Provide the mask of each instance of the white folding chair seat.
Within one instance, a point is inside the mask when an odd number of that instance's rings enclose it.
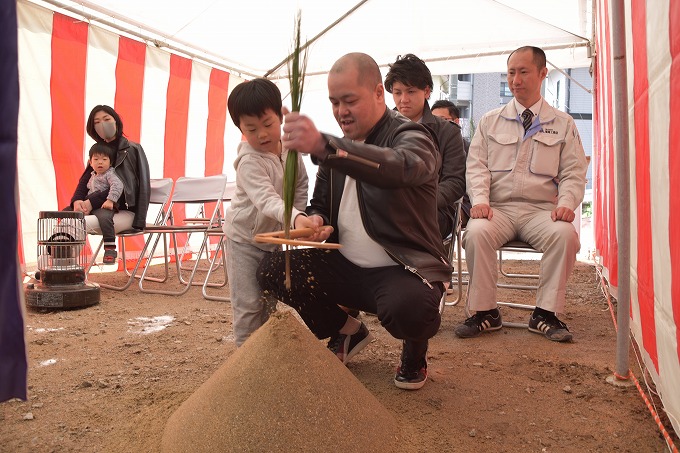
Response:
[[[147,228],[151,226],[162,225],[165,223],[167,213],[166,208],[172,190],[173,182],[172,178],[150,179],[150,191],[149,210],[147,213]],[[121,256],[124,271],[128,278],[125,284],[121,286],[99,283],[101,287],[113,290],[122,291],[126,289],[131,285],[135,278],[141,277],[136,275],[140,265],[143,261],[151,239],[151,237],[148,237],[138,257],[132,270],[127,267],[128,262],[126,254],[126,238],[136,237],[144,234],[148,231],[144,230],[128,230],[117,233],[116,236],[121,239]],[[96,263],[96,259],[100,251],[103,244],[103,237],[94,251],[85,276],[88,277],[91,269]],[[153,222],[148,222],[148,219],[155,215]],[[166,278],[168,274],[166,261]]]
[[[144,287],[145,282],[151,280],[147,275],[150,268],[149,262],[145,265],[139,284],[141,292],[171,295],[181,295],[186,293],[192,285],[201,285],[205,282],[198,282],[194,280],[199,267],[202,254],[208,249],[210,244],[208,231],[221,226],[222,213],[222,203],[227,183],[226,174],[206,177],[181,177],[176,182],[168,209],[168,220],[165,225],[149,227],[147,231],[155,237],[151,252],[153,254],[161,237],[165,239],[168,234],[172,239],[172,256],[175,261],[178,280],[182,288],[178,290],[157,289]],[[194,254],[194,263],[189,270],[182,267],[182,263],[184,259],[186,250],[186,243],[181,253],[177,241],[179,234],[184,234],[188,236],[193,233],[199,235],[201,242],[199,248]],[[195,217],[188,218],[179,208],[183,206],[185,213],[192,205],[200,205],[199,211],[211,214],[204,217],[208,220],[198,222],[192,221]],[[184,278],[183,271],[189,271],[188,277]],[[214,208],[208,209],[208,204],[214,204]]]

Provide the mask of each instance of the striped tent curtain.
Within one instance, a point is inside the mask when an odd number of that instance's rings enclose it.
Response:
[[[112,106],[122,117],[125,136],[143,146],[149,161],[151,178],[211,175],[225,173],[234,181],[233,162],[241,135],[228,118],[226,104],[230,89],[244,80],[227,72],[75,19],[26,2],[17,2],[20,88],[19,140],[18,161],[21,242],[19,247],[22,263],[36,263],[36,220],[39,211],[54,210],[67,206],[86,163],[88,151],[93,142],[84,129],[87,117],[93,106],[104,104]],[[133,260],[139,255],[132,252],[128,257]]]
[[[615,295],[619,280],[618,248],[627,245],[630,250],[631,331],[675,430],[680,431],[680,304],[680,139],[680,3],[667,0],[649,2],[642,0],[626,0],[625,5],[627,81],[630,171],[629,203],[630,207],[630,244],[619,244],[616,235],[616,192],[627,189],[619,185],[615,178],[617,144],[614,139],[613,98],[617,81],[612,79],[611,26],[611,1],[597,0],[597,57],[595,71],[596,101],[594,157],[594,216],[596,247],[608,281]]]

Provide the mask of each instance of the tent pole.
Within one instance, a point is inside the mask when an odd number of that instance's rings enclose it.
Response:
[[[591,95],[595,92],[592,90],[587,88],[582,84],[575,79],[568,73],[551,62],[547,60],[545,61],[556,70],[562,74],[568,79],[572,82],[574,83],[586,92]]]
[[[625,381],[629,379],[629,359],[630,299],[630,194],[629,167],[629,144],[627,82],[624,0],[616,0],[611,3],[612,19],[612,78],[615,82],[613,95],[614,111],[614,144],[616,163],[616,226],[618,241],[618,265],[617,330],[616,370],[614,378]]]
[[[301,51],[305,49],[322,36],[331,29],[350,15],[357,9],[367,2],[369,0],[362,0],[354,6],[344,14],[311,39],[306,42],[301,48]],[[292,58],[293,54],[291,53],[274,67],[266,72],[263,77],[266,78],[271,74],[280,68],[288,62]]]

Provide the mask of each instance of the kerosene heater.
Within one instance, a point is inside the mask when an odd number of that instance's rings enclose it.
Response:
[[[85,281],[85,270],[88,263],[87,256],[84,252],[87,235],[83,212],[63,211],[40,211],[37,225],[37,246],[38,268],[34,279],[25,284],[25,300],[28,307],[37,308],[58,309],[81,308],[97,304],[100,300],[100,287],[96,284]]]

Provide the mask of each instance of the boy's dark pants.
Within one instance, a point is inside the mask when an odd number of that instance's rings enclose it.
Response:
[[[113,217],[116,211],[107,209],[100,209],[93,210],[91,214],[97,217],[102,234],[104,243],[115,243],[115,231]]]

